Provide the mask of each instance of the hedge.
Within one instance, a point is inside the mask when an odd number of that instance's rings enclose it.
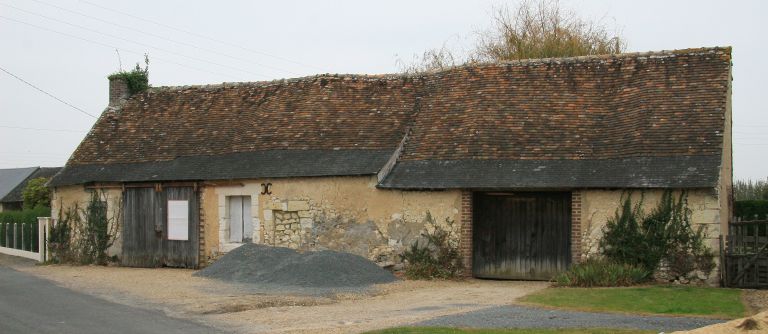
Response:
[[[741,201],[734,201],[734,215],[744,220],[754,220],[756,215],[758,219],[768,219],[768,200],[745,200]]]
[[[13,234],[12,230],[16,227],[17,239],[16,249],[21,249],[22,241],[22,236],[21,231],[23,230],[24,246],[23,250],[32,251],[37,251],[38,247],[37,242],[37,217],[51,217],[51,209],[46,207],[39,206],[35,208],[21,211],[14,211],[0,212],[0,246],[5,247],[12,247],[13,243],[12,238]],[[20,224],[20,226],[6,225],[14,223]]]
[[[36,208],[27,210],[19,211],[14,211],[0,212],[0,223],[24,223],[29,224],[37,222],[37,217],[51,217],[51,209],[46,207],[36,207]]]

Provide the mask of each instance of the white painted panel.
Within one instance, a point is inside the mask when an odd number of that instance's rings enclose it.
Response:
[[[189,240],[189,204],[187,200],[168,200],[168,240]]]
[[[40,261],[40,253],[20,250],[14,249],[12,248],[0,247],[0,253],[15,256],[22,257],[34,260]]]
[[[232,242],[242,242],[243,238],[243,211],[242,196],[230,196],[229,199],[229,232],[230,230],[229,241]]]
[[[251,209],[251,196],[242,196],[242,207],[243,231],[244,241],[252,242],[253,233],[253,229]]]

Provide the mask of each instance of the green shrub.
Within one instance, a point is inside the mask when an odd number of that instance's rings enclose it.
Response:
[[[51,197],[51,190],[46,185],[49,179],[40,177],[42,178],[35,178],[30,180],[22,191],[23,208],[28,209],[36,208],[40,206],[45,207],[50,207]]]
[[[578,264],[573,265],[570,270],[555,277],[555,284],[559,286],[576,287],[601,287],[628,286],[638,284],[647,280],[652,273],[640,266],[618,263],[601,258],[592,258]]]
[[[642,265],[648,268],[647,263],[659,263],[645,254],[647,254],[644,234],[641,230],[642,212],[642,200],[633,206],[632,204],[631,197],[628,195],[623,198],[622,205],[615,213],[613,218],[609,219],[603,231],[603,235],[599,243],[599,246],[603,255],[612,261],[619,263],[625,263],[633,265]]]
[[[425,222],[428,228],[426,232],[422,234],[422,238],[413,243],[408,249],[401,254],[401,258],[405,261],[405,274],[408,279],[444,279],[457,278],[463,268],[459,249],[452,232],[453,221],[446,219],[448,230],[435,223],[434,219],[429,212],[427,212]]]
[[[734,215],[744,220],[764,219],[768,219],[768,200],[744,200],[740,201],[734,201]]]
[[[665,191],[656,207],[647,215],[643,214],[642,199],[633,207],[630,194],[623,198],[622,205],[608,222],[603,231],[603,237],[600,241],[600,248],[604,256],[610,261],[639,266],[651,272],[655,272],[663,261],[668,267],[669,273],[675,276],[683,276],[697,269],[709,275],[714,268],[714,253],[705,245],[706,231],[702,225],[694,229],[691,222],[691,210],[687,207],[687,192],[682,192],[676,200],[671,191]]]

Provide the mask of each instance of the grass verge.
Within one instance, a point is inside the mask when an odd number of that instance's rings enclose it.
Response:
[[[620,288],[551,288],[523,297],[520,301],[539,305],[578,310],[672,315],[713,317],[726,319],[737,318],[745,316],[745,307],[742,301],[741,290],[717,288],[685,286],[668,286],[655,286]]]
[[[633,330],[621,329],[607,329],[595,328],[573,329],[467,329],[439,327],[403,327],[367,332],[369,334],[466,334],[557,334],[644,334],[657,333],[654,331]]]

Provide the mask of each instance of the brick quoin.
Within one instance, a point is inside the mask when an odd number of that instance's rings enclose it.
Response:
[[[205,242],[205,224],[204,197],[204,187],[200,186],[197,190],[198,201],[199,205],[199,234],[198,241],[199,239],[198,262],[198,267],[202,268],[206,266],[208,262],[206,261],[208,260],[205,256],[206,243]]]
[[[468,277],[472,276],[472,246],[472,209],[473,195],[472,191],[467,190],[463,190],[461,194],[461,209],[460,218],[461,222],[460,229],[460,251],[464,268],[463,276]]]
[[[572,263],[576,264],[581,262],[582,246],[582,236],[581,213],[582,195],[580,190],[573,190],[571,193],[572,198],[571,199],[571,243]]]

